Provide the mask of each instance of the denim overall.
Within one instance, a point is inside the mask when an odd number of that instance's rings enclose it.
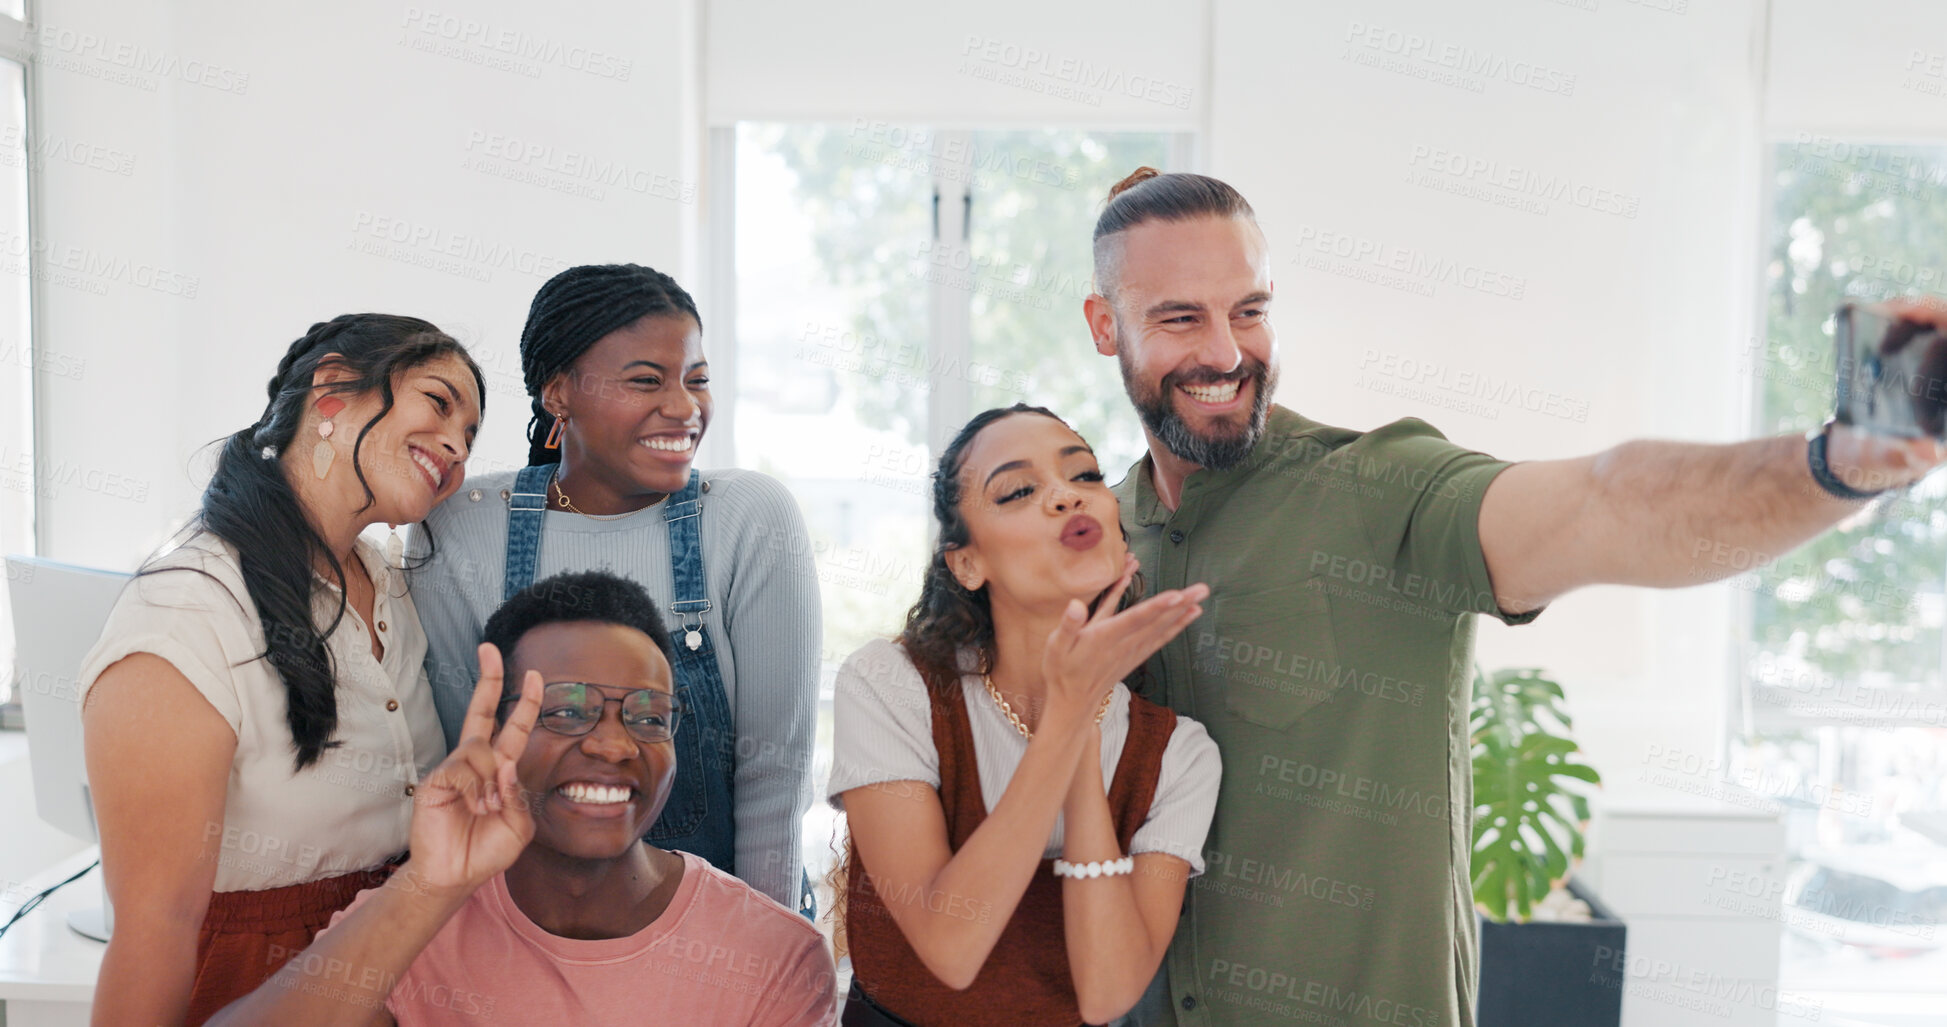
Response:
[[[684,723],[675,736],[676,773],[665,808],[644,839],[657,847],[691,852],[727,873],[735,874],[734,769],[735,731],[714,649],[702,615],[713,607],[707,596],[700,530],[701,476],[692,469],[685,488],[662,501],[669,539],[674,600],[665,611],[678,622],[671,625],[675,688]],[[528,465],[518,472],[510,497],[503,602],[533,583],[550,485],[559,465]],[[800,912],[810,918],[816,914],[807,874],[801,882]]]

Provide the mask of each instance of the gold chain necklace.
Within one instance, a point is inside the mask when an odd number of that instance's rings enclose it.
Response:
[[[590,516],[581,511],[572,504],[566,492],[561,486],[558,478],[551,482],[557,494],[557,503],[563,508],[584,516]]]
[[[1004,715],[1024,739],[1032,740],[1033,734],[992,682],[989,675],[983,673],[982,680],[987,692]],[[1094,717],[1094,723],[1099,726],[1108,712],[1115,692],[1112,687],[1104,698]]]

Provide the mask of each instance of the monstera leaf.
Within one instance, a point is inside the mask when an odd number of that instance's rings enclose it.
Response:
[[[1563,706],[1563,689],[1536,669],[1503,669],[1489,676],[1477,669],[1470,720],[1475,808],[1471,869],[1476,903],[1492,920],[1525,919],[1584,852],[1583,827],[1589,819],[1588,799],[1577,782],[1595,785],[1601,781],[1596,771],[1575,759],[1580,747],[1565,734],[1573,725]]]

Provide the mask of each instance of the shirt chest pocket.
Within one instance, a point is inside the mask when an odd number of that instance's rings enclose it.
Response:
[[[1338,688],[1340,677],[1328,596],[1319,588],[1320,578],[1239,595],[1214,595],[1204,617],[1192,627],[1192,673],[1199,696],[1221,693],[1226,712],[1263,727],[1282,731],[1319,704],[1331,701]]]

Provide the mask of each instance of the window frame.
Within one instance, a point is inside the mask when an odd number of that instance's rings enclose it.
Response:
[[[1734,688],[1728,698],[1726,750],[1743,742],[1745,736],[1795,728],[1806,731],[1853,726],[1884,731],[1905,726],[1947,727],[1944,719],[1853,716],[1823,716],[1764,709],[1772,704],[1760,702],[1751,667],[1759,652],[1754,636],[1757,593],[1751,590],[1735,604],[1736,639],[1732,653]],[[1789,132],[1774,126],[1760,134],[1757,236],[1754,255],[1756,272],[1752,291],[1754,343],[1761,352],[1768,352],[1770,341],[1770,284],[1763,270],[1770,258],[1771,242],[1778,227],[1778,151],[1783,147],[1802,142],[1803,132]],[[1756,437],[1772,433],[1764,407],[1765,378],[1754,373],[1747,387],[1738,394],[1747,436]],[[1934,138],[1892,137],[1869,131],[1855,133],[1833,130],[1818,133],[1849,144],[1866,147],[1947,146],[1947,134]],[[1927,701],[1947,710],[1947,684],[1938,689],[1919,693]],[[1837,677],[1840,686],[1863,691],[1855,680]],[[1899,695],[1898,691],[1874,687],[1870,695]],[[1943,646],[1940,666],[1947,678],[1947,646]],[[1942,568],[1943,585],[1947,585],[1947,568]]]
[[[41,439],[45,434],[44,386],[38,355],[44,349],[39,311],[44,308],[45,257],[34,244],[44,225],[39,178],[34,160],[40,120],[39,57],[35,32],[37,0],[23,0],[23,20],[0,12],[0,38],[20,41],[16,47],[0,55],[22,66],[22,120],[23,177],[26,185],[26,257],[28,269],[25,316],[26,328],[22,338],[25,393],[23,399],[27,428],[23,454],[30,467],[38,466]],[[39,556],[44,549],[43,528],[49,521],[46,492],[37,487],[32,492],[25,535],[28,556]]]
[[[1732,687],[1724,701],[1727,714],[1722,742],[1726,766],[1733,766],[1757,738],[1795,732],[1818,741],[1823,765],[1796,790],[1835,796],[1839,772],[1828,756],[1843,746],[1842,729],[1888,733],[1911,727],[1947,728],[1947,683],[1932,689],[1864,684],[1858,675],[1831,673],[1835,694],[1823,695],[1827,682],[1821,678],[1819,693],[1803,696],[1811,710],[1793,710],[1795,689],[1762,681],[1756,662],[1763,651],[1756,636],[1760,590],[1750,589],[1733,604]],[[1788,146],[1803,144],[1805,133],[1770,124],[1758,136],[1760,152],[1754,163],[1758,173],[1754,288],[1747,294],[1753,310],[1751,340],[1763,359],[1768,359],[1772,340],[1771,308],[1773,284],[1766,273],[1777,233],[1784,229],[1778,208],[1780,155]],[[1826,127],[1815,130],[1833,140],[1867,147],[1947,147],[1947,132],[1938,137],[1895,137],[1879,132]],[[1746,434],[1753,438],[1774,433],[1765,408],[1766,378],[1756,372],[1738,395]],[[1817,994],[1864,991],[1854,987],[1833,988],[1830,983],[1810,984],[1790,978],[1794,930],[1781,927],[1777,985],[1783,993]],[[1791,840],[1789,836],[1783,856],[1787,868],[1808,858],[1807,839]],[[1947,990],[1901,990],[1896,993],[1909,999],[1935,1000]],[[1947,680],[1947,647],[1944,643],[1938,661]],[[1937,572],[1947,584],[1947,567]],[[1851,851],[1850,844],[1839,844],[1838,851]]]
[[[23,157],[21,171],[25,195],[25,256],[28,278],[25,291],[24,328],[20,337],[21,395],[7,397],[22,404],[18,416],[24,429],[21,455],[31,475],[39,465],[40,440],[45,434],[42,372],[38,354],[43,351],[39,311],[44,308],[45,258],[34,244],[40,237],[43,223],[40,182],[34,159],[40,119],[39,56],[34,32],[35,0],[22,0],[22,19],[0,12],[0,39],[17,42],[0,53],[0,58],[20,66],[22,127],[20,144]],[[49,519],[47,491],[35,485],[24,508],[26,523],[20,537],[28,557],[44,553],[43,530]],[[17,714],[19,700],[13,688],[15,643],[10,615],[0,628],[0,694],[11,717]],[[0,549],[13,550],[13,542],[0,539]]]
[[[698,459],[709,466],[738,466],[738,447],[734,429],[739,396],[736,267],[736,139],[739,122],[708,126],[708,206],[703,241],[705,305],[713,337],[727,341],[711,350],[715,426],[702,443]],[[972,346],[972,293],[943,281],[929,282],[927,345],[944,360],[967,360]],[[938,215],[936,241],[958,237],[957,247],[970,246],[968,214],[972,165],[962,168],[937,160],[932,163],[934,198]],[[928,388],[926,437],[929,457],[935,457],[971,414],[972,384],[961,377],[949,376]],[[1170,157],[1165,171],[1197,170],[1201,134],[1191,129],[1140,128],[1167,137]],[[1048,124],[998,120],[973,127],[937,128],[945,135],[970,136],[974,131],[1040,129]],[[1077,132],[1126,130],[1110,126],[1059,125]],[[945,153],[972,153],[968,145],[942,147]],[[763,124],[808,119],[742,119]]]

